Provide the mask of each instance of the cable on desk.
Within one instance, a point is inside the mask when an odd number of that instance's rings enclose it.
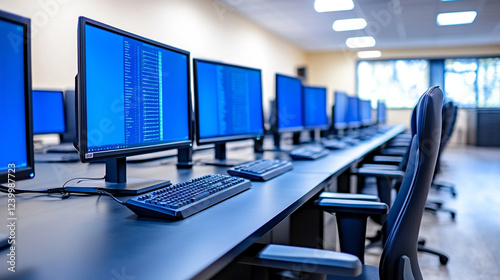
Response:
[[[65,188],[68,183],[75,180],[80,180],[79,182],[87,180],[101,180],[105,179],[105,177],[93,178],[89,178],[82,177],[78,178],[74,178],[70,179],[63,184],[62,187],[56,188],[41,189],[35,190],[13,189],[13,191],[8,191],[12,188],[10,188],[0,185],[0,192],[17,194],[28,193],[35,193],[48,194],[59,193],[62,195],[61,198],[64,199],[68,198],[70,196],[70,192],[68,192]],[[108,192],[97,190],[96,193],[103,194],[109,194]],[[79,193],[77,192],[71,192],[74,193]]]
[[[96,190],[96,193],[101,194],[103,194],[109,196],[114,200],[120,204],[124,204],[126,203],[118,199],[110,193],[103,190]]]

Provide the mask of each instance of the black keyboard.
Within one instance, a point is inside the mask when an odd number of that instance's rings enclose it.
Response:
[[[344,149],[348,147],[349,146],[347,143],[334,139],[326,139],[322,141],[322,145],[327,149],[332,150]]]
[[[261,159],[235,166],[227,170],[228,174],[234,176],[246,178],[251,180],[260,181],[266,181],[277,176],[289,171],[293,168],[292,163],[288,161],[284,161],[276,159]]]
[[[139,216],[145,216],[157,218],[172,219],[182,219],[192,215],[235,195],[250,188],[252,183],[246,179],[217,174],[212,174],[193,179],[150,192],[128,200],[125,205]]]
[[[290,152],[290,156],[292,159],[299,160],[314,160],[320,158],[329,154],[329,151],[321,146],[303,146],[298,148],[291,150]]]
[[[340,140],[350,145],[356,145],[360,143],[361,141],[358,139],[354,137],[349,136],[345,136]]]

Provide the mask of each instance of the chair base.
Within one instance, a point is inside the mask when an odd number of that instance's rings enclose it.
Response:
[[[429,201],[426,203],[425,210],[430,211],[434,213],[441,212],[445,212],[449,213],[452,219],[454,220],[456,216],[456,212],[455,211],[448,208],[443,207],[443,202]]]
[[[436,250],[430,249],[421,244],[421,242],[420,240],[417,248],[419,252],[424,252],[432,254],[438,256],[440,261],[441,265],[446,265],[449,260],[449,257],[443,253]],[[425,244],[425,241],[424,242]]]
[[[456,197],[456,189],[454,184],[446,182],[433,181],[431,185],[431,187],[437,189],[437,190],[441,190],[448,189],[453,197]]]

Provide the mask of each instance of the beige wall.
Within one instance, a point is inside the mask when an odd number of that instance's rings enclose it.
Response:
[[[204,58],[253,67],[262,69],[264,100],[270,100],[274,95],[274,72],[294,75],[297,67],[305,64],[305,54],[298,48],[272,34],[212,0],[0,0],[0,9],[32,18],[32,46],[33,88],[74,88],[74,77],[77,72],[77,20],[79,16],[85,16],[166,44],[190,51],[193,58]],[[265,101],[266,111],[269,102]]]
[[[349,51],[337,51],[333,52],[329,52],[307,53],[308,78],[308,82],[314,84],[327,86],[330,93],[336,90],[342,90],[352,95],[356,94],[355,68],[358,59],[355,52]],[[465,47],[414,49],[382,50],[382,59],[405,58],[435,58],[439,57],[497,55],[500,55],[500,45]],[[462,144],[466,142],[467,127],[465,111],[459,110],[458,118],[452,140],[452,144]],[[399,109],[397,110],[388,110],[387,119],[388,123],[393,124],[402,124],[409,127],[409,121],[412,110]],[[333,95],[329,94],[329,105],[333,105]]]

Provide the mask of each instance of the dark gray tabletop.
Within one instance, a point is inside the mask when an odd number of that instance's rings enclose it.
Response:
[[[181,221],[170,221],[140,218],[125,207],[106,197],[73,195],[63,201],[57,196],[23,194],[16,196],[16,273],[7,271],[7,250],[2,251],[0,260],[4,265],[0,272],[0,279],[133,279],[177,279],[208,278],[228,264],[239,254],[322,189],[322,183],[340,170],[402,131],[402,127],[396,127],[384,134],[345,151],[332,151],[329,156],[315,161],[294,162],[294,170],[266,182],[254,182],[251,189]],[[59,187],[68,179],[76,177],[99,177],[104,175],[104,164],[67,163],[63,164],[36,164],[36,179],[17,183],[17,188],[28,189]],[[168,179],[175,183],[210,173],[225,173],[226,168],[200,165],[187,170],[177,169],[173,163],[166,160],[127,165],[129,177]],[[0,210],[7,212],[7,195],[1,195]]]

